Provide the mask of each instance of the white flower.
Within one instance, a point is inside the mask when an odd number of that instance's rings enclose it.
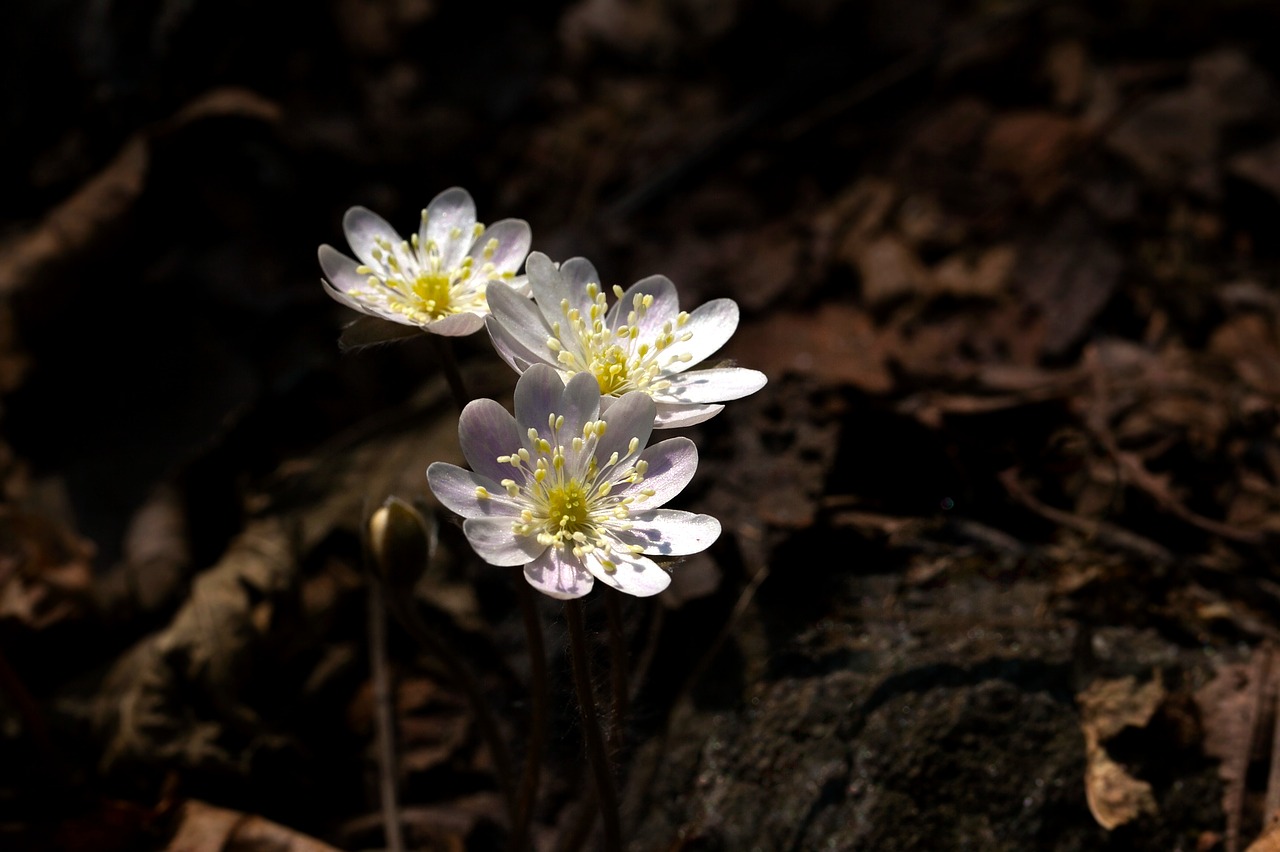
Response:
[[[644,393],[627,393],[601,414],[599,386],[591,374],[579,374],[564,385],[555,369],[535,364],[519,378],[515,392],[515,418],[493,399],[474,400],[463,409],[459,429],[462,450],[472,470],[437,461],[426,471],[430,487],[443,505],[465,518],[463,531],[474,549],[488,564],[523,567],[527,582],[552,598],[569,599],[587,595],[596,579],[631,595],[650,596],[668,587],[670,576],[647,555],[685,555],[706,549],[720,535],[720,523],[712,516],[659,508],[686,487],[697,467],[697,450],[691,441],[680,436],[644,448],[653,428],[655,403]]]
[[[527,282],[514,276],[529,250],[532,234],[525,220],[505,219],[487,228],[476,220],[475,204],[467,190],[455,187],[439,193],[422,213],[418,232],[406,241],[380,216],[360,206],[347,210],[342,223],[346,237],[359,263],[326,244],[319,248],[319,261],[327,280],[323,281],[327,293],[338,301],[360,312],[441,335],[460,336],[478,332],[488,311],[487,289],[499,281],[523,291]]]
[[[519,373],[540,362],[554,367],[566,379],[581,372],[595,376],[607,410],[613,399],[638,389],[656,402],[656,428],[670,428],[691,425],[711,418],[723,409],[721,402],[747,396],[764,386],[767,378],[758,371],[733,367],[689,370],[719,349],[735,331],[740,317],[736,303],[729,299],[715,299],[688,313],[679,310],[675,284],[660,274],[645,278],[624,291],[614,286],[615,303],[610,308],[593,264],[583,258],[573,258],[558,266],[542,253],[529,254],[526,270],[536,304],[509,293],[492,293],[487,328],[501,357]]]

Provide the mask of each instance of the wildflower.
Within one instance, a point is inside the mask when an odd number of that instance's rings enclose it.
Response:
[[[731,366],[690,370],[720,348],[736,330],[740,313],[732,299],[715,299],[688,313],[679,310],[676,288],[666,276],[654,275],[639,281],[625,291],[614,286],[615,303],[610,307],[593,264],[583,258],[573,258],[557,266],[545,254],[531,253],[526,267],[535,303],[504,292],[493,294],[486,326],[501,357],[519,373],[540,362],[554,367],[566,379],[582,372],[595,377],[606,408],[628,392],[641,391],[656,402],[656,429],[691,425],[709,419],[724,409],[721,403],[748,395],[763,387],[767,378],[758,371]]]
[[[486,562],[499,566],[524,566],[525,579],[538,590],[554,598],[569,599],[588,594],[595,579],[635,596],[654,595],[668,586],[670,577],[649,555],[679,556],[702,551],[718,538],[721,524],[712,516],[660,508],[682,490],[697,469],[697,450],[691,441],[680,436],[644,448],[653,429],[655,402],[642,392],[626,393],[602,413],[600,389],[592,374],[577,374],[565,384],[553,368],[534,364],[516,382],[514,418],[496,401],[481,398],[466,405],[458,425],[462,449],[472,471],[439,461],[427,469],[429,485],[441,503],[464,518],[463,530],[471,545]]]
[[[438,194],[422,212],[418,232],[405,241],[382,217],[360,206],[349,209],[342,220],[345,234],[358,262],[325,244],[319,248],[319,261],[325,275],[324,286],[331,297],[357,311],[445,336],[463,336],[479,331],[488,312],[487,291],[492,284],[500,282],[522,292],[528,289],[525,280],[514,275],[530,249],[531,231],[525,220],[505,219],[487,228],[477,221],[474,201],[465,189],[454,187]]]

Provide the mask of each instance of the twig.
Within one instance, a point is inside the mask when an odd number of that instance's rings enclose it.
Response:
[[[1086,536],[1137,554],[1157,563],[1170,565],[1174,560],[1174,554],[1156,542],[1111,523],[1088,519],[1047,505],[1034,496],[1019,480],[1015,469],[1011,468],[999,473],[997,478],[1012,497],[1035,513],[1058,525],[1077,531]]]
[[[536,805],[542,767],[543,754],[548,735],[549,703],[549,677],[547,669],[542,623],[537,606],[536,594],[528,583],[519,578],[516,582],[530,659],[530,690],[531,698],[528,740],[522,777],[517,800],[516,821],[512,830],[510,848],[515,852],[526,848],[534,809]]]
[[[394,739],[394,718],[389,669],[387,662],[387,635],[386,614],[381,583],[372,580],[369,584],[368,601],[369,646],[373,685],[374,716],[376,728],[381,801],[386,845],[389,852],[404,852],[404,841],[398,803],[397,776],[397,758]]]
[[[591,671],[581,601],[573,599],[565,601],[564,609],[569,631],[570,654],[575,688],[581,717],[584,741],[595,780],[595,791],[604,827],[604,847],[607,852],[621,852],[622,848],[617,795],[598,717],[591,681]]]

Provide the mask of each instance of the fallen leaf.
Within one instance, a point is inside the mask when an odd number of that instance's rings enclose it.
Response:
[[[1143,728],[1148,724],[1166,694],[1159,676],[1139,687],[1134,677],[1095,681],[1076,697],[1081,709],[1081,726],[1085,737],[1086,753],[1085,787],[1089,809],[1099,824],[1109,831],[1144,814],[1156,814],[1157,808],[1151,785],[1133,777],[1106,752],[1104,744],[1127,727]]]
[[[178,827],[165,852],[340,852],[336,848],[261,817],[217,807],[191,799],[182,806]]]

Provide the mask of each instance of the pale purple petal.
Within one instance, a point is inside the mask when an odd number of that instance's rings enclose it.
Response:
[[[544,361],[521,343],[498,321],[491,315],[486,320],[486,328],[496,351],[502,359],[518,373],[523,373],[532,364]]]
[[[436,334],[449,337],[460,336],[466,336],[474,333],[484,326],[484,317],[477,314],[467,313],[451,314],[423,325],[424,330]]]
[[[491,287],[488,291],[488,301],[492,319],[500,325],[508,338],[518,345],[520,352],[534,356],[529,360],[557,364],[556,356],[547,346],[547,341],[551,336],[551,332],[537,306],[528,298],[517,293],[509,288]]]
[[[576,308],[586,316],[593,303],[586,293],[587,285],[593,283],[600,287],[600,276],[593,264],[584,257],[574,257],[563,262],[560,266],[561,285],[563,289],[562,297],[569,300],[571,307]],[[559,299],[553,305],[549,304],[542,306],[549,313],[554,309],[556,317],[560,315]]]
[[[698,466],[698,452],[693,442],[684,436],[665,440],[648,447],[642,452],[640,458],[649,464],[644,478],[639,483],[618,485],[614,490],[615,494],[624,495],[629,491],[652,490],[655,494],[644,499],[642,506],[647,509],[662,506],[682,491],[692,478]]]
[[[429,466],[427,473],[428,482],[433,494],[448,509],[465,518],[478,518],[494,516],[507,518],[507,528],[510,535],[511,523],[509,519],[519,514],[520,508],[496,480],[448,463],[436,462]],[[492,496],[488,499],[478,499],[477,488],[485,488]]]
[[[508,517],[491,517],[487,518],[469,518],[464,522],[463,531],[474,550],[489,564],[506,567],[527,564],[548,548],[538,543],[535,536],[518,536],[513,533],[513,520]]]
[[[633,309],[634,296],[653,295],[653,304],[641,315],[638,311],[636,324],[640,331],[640,341],[651,340],[661,331],[665,323],[674,322],[679,311],[677,292],[674,284],[663,275],[653,275],[639,281],[627,289],[619,300],[610,309],[608,319],[609,327],[614,329],[627,322],[628,316]]]
[[[326,279],[333,288],[344,293],[352,289],[360,289],[367,285],[368,275],[363,275],[356,272],[358,265],[356,261],[326,244],[321,246],[318,251],[318,259]]]
[[[549,318],[557,318],[561,317],[560,306],[561,300],[567,297],[559,268],[548,256],[540,252],[531,252],[527,258],[525,267],[533,297],[540,311]]]
[[[473,470],[497,482],[512,477],[513,468],[509,465],[499,463],[496,458],[516,452],[523,445],[514,418],[502,405],[491,399],[478,399],[467,404],[460,415],[459,432],[461,447],[466,460]]]
[[[322,286],[325,292],[336,301],[348,307],[366,314],[377,316],[383,316],[382,313],[372,309],[367,305],[343,292],[339,291],[325,279],[321,279]],[[404,324],[404,319],[402,318],[396,321],[398,321]]]
[[[617,537],[626,544],[636,544],[642,547],[644,553],[652,555],[679,556],[700,552],[714,543],[721,533],[721,525],[717,519],[709,515],[666,509],[652,509],[645,511],[631,513],[630,520],[633,525],[630,530],[617,533]]]
[[[545,430],[549,414],[560,407],[565,385],[556,370],[546,365],[534,365],[521,375],[517,382],[514,395],[515,418],[521,433],[521,439],[528,445],[526,432],[529,427]]]
[[[670,576],[659,566],[650,559],[636,554],[616,552],[606,554],[600,549],[584,556],[583,561],[587,568],[596,579],[620,591],[639,597],[647,597],[663,591],[670,583]],[[612,564],[612,568],[604,566],[603,559],[608,559]]]
[[[657,406],[654,429],[663,429],[680,428],[698,424],[707,421],[721,412],[724,408],[724,404],[662,404]]]
[[[553,598],[563,600],[579,598],[589,593],[594,583],[592,577],[571,554],[565,556],[553,548],[547,548],[545,552],[524,566],[525,579],[537,590]]]
[[[531,244],[531,229],[526,221],[518,219],[504,219],[487,228],[466,253],[476,259],[476,267],[485,262],[491,262],[495,265],[494,274],[499,275],[506,272],[514,273],[524,261]],[[484,258],[484,251],[490,240],[498,240],[493,254],[489,259]]]
[[[583,427],[586,422],[598,419],[600,415],[600,394],[598,382],[592,373],[580,373],[572,376],[566,384],[561,406],[555,413],[564,416],[565,421],[560,433],[562,442],[566,444],[575,437],[581,437]]]
[[[673,372],[681,372],[696,365],[720,349],[733,334],[739,324],[739,308],[732,299],[717,299],[706,303],[691,312],[686,324],[676,333],[679,338],[682,332],[692,334],[688,341],[677,341],[662,353],[663,367]],[[686,362],[675,362],[668,368],[666,358],[689,354],[691,359]]]
[[[506,285],[513,290],[526,298],[531,297],[531,290],[529,284],[527,275],[518,275],[505,280]]]
[[[419,239],[425,251],[427,241],[435,241],[447,269],[455,267],[471,245],[474,237],[473,229],[477,221],[474,201],[467,191],[458,186],[445,190],[434,197],[426,209],[427,220],[419,227]]]
[[[670,377],[670,387],[652,394],[657,403],[707,403],[734,400],[750,395],[765,386],[767,379],[763,373],[745,368],[727,367],[693,370]]]
[[[632,438],[637,439],[639,446],[644,447],[652,434],[656,407],[652,399],[642,391],[632,391],[619,398],[605,398],[601,417],[607,424],[605,435],[601,438],[596,451],[597,458],[604,462],[616,451],[620,457],[625,456]]]
[[[379,264],[372,254],[376,239],[385,239],[394,246],[403,240],[386,220],[366,208],[357,206],[346,211],[343,220],[344,233],[352,250],[364,265],[376,266]]]

